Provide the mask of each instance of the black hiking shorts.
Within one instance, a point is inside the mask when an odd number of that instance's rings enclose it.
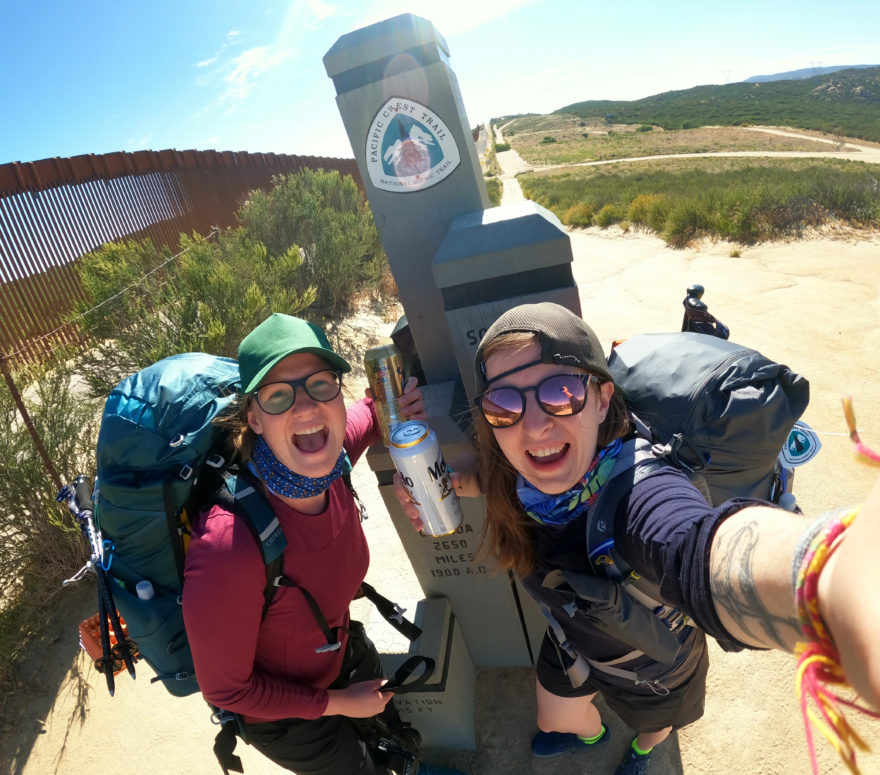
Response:
[[[609,707],[634,731],[647,733],[659,731],[667,727],[679,729],[698,720],[704,714],[706,683],[709,662],[705,634],[693,628],[684,646],[689,651],[682,663],[676,666],[673,680],[666,682],[669,694],[656,694],[650,688],[642,686],[637,687],[629,680],[609,676],[593,668],[584,685],[574,688],[565,672],[556,647],[551,638],[545,635],[537,663],[537,679],[544,690],[561,697],[581,697],[599,692]]]

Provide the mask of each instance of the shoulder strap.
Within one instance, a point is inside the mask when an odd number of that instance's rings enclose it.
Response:
[[[279,523],[269,503],[244,473],[221,472],[222,484],[213,495],[213,500],[242,519],[259,546],[266,569],[266,584],[264,590],[264,602],[262,613],[264,618],[277,589],[277,579],[283,576],[283,552],[286,547],[287,542]]]
[[[588,559],[597,576],[619,582],[633,598],[652,611],[674,632],[682,626],[692,625],[690,618],[677,609],[664,603],[657,585],[636,574],[616,549],[614,535],[615,524],[619,514],[620,504],[635,484],[667,466],[674,466],[658,448],[645,439],[637,437],[625,443],[609,479],[603,487],[596,501],[588,512],[586,532]]]
[[[664,461],[659,458],[648,440],[638,437],[624,442],[608,480],[603,485],[596,500],[587,511],[586,542],[587,554],[591,566],[599,576],[619,581],[629,576],[631,569],[616,550],[614,535],[619,506],[634,484],[665,465]]]
[[[359,513],[361,523],[368,518],[366,508],[359,496],[353,485],[352,478],[352,473],[353,467],[346,451],[343,463],[341,477],[352,495]]]

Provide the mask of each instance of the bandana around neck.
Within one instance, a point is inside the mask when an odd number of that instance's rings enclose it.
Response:
[[[269,490],[277,495],[290,498],[303,498],[318,495],[326,491],[335,480],[341,476],[344,462],[347,456],[345,450],[341,451],[334,467],[326,476],[315,478],[308,477],[295,473],[280,462],[262,436],[258,436],[249,464],[250,468],[262,478]]]
[[[538,490],[520,474],[517,478],[516,488],[519,501],[528,516],[542,524],[549,525],[564,525],[584,513],[590,504],[594,502],[603,484],[608,480],[622,446],[622,441],[618,438],[599,451],[582,479],[566,492],[555,495],[548,495]]]

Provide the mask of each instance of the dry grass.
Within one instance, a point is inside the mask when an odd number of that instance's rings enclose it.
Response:
[[[563,114],[516,119],[504,127],[505,138],[528,163],[540,166],[623,158],[688,153],[707,153],[725,151],[829,151],[829,144],[818,141],[819,136],[832,139],[814,132],[817,141],[807,140],[753,131],[743,127],[706,127],[695,129],[667,131],[655,126],[651,131],[638,131],[638,125],[607,124],[601,119],[580,119],[573,116]],[[541,143],[548,136],[555,138],[555,143]]]

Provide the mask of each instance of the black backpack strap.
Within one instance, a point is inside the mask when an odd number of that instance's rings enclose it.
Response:
[[[417,626],[403,617],[406,610],[383,596],[373,587],[366,582],[362,582],[359,593],[356,597],[364,596],[373,603],[379,612],[388,623],[411,641],[418,639],[423,631]]]
[[[170,472],[165,475],[163,482],[163,502],[167,529],[174,556],[175,566],[178,572],[179,586],[182,590],[184,579],[184,566],[185,558],[180,523],[180,510],[174,502],[172,484],[174,474]]]
[[[241,726],[240,718],[235,714],[215,708],[212,719],[222,727],[215,737],[213,749],[224,775],[229,775],[230,771],[240,773],[244,772],[241,758],[234,754]]]
[[[313,596],[304,588],[285,575],[283,567],[283,552],[287,544],[277,518],[269,503],[255,483],[244,473],[224,472],[223,485],[216,494],[216,500],[226,508],[242,518],[259,545],[266,568],[266,579],[262,616],[265,616],[279,586],[298,589],[304,597],[315,620],[327,640],[325,644],[315,649],[317,654],[341,648],[337,628],[330,627]]]
[[[393,691],[397,694],[412,692],[421,690],[432,676],[436,665],[435,660],[429,657],[421,655],[413,655],[404,661],[382,688],[382,691]],[[410,680],[411,676],[420,665],[423,671],[415,678]]]
[[[368,517],[366,508],[359,496],[353,485],[351,475],[353,467],[347,453],[343,462],[343,468],[341,478],[352,495],[359,513],[360,521],[365,521]]]
[[[599,576],[622,581],[630,575],[631,569],[618,552],[615,543],[615,526],[621,502],[628,494],[635,483],[668,464],[658,456],[648,440],[638,437],[625,441],[609,478],[603,485],[596,501],[588,508],[586,530],[586,548],[590,565]]]

